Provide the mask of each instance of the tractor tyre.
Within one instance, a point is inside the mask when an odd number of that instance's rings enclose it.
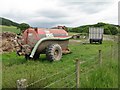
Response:
[[[90,38],[90,44],[94,43],[93,42]]]
[[[58,44],[51,44],[53,45],[49,45],[46,50],[46,56],[49,61],[59,61],[62,57],[62,49],[60,45]]]
[[[34,61],[35,60],[39,59],[40,55],[40,53],[36,52],[34,56],[33,57]]]
[[[102,44],[102,40],[100,40],[99,43]]]

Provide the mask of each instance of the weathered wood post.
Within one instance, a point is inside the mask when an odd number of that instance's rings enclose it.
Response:
[[[20,79],[22,80],[17,80],[17,89],[20,90],[26,90],[27,82],[27,80],[25,79]]]
[[[80,86],[80,60],[78,59],[76,59],[76,88],[79,88]]]
[[[103,51],[99,50],[99,63],[101,66],[102,62],[102,52]]]

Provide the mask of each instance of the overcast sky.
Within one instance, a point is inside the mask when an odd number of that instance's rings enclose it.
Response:
[[[118,1],[120,0],[1,0],[0,3],[0,16],[3,17],[7,18],[16,22],[20,23],[24,22],[29,24],[34,27],[44,27],[48,28],[59,25],[63,25],[71,27],[73,27],[90,24],[94,24],[100,22],[110,23],[114,24],[118,24]]]

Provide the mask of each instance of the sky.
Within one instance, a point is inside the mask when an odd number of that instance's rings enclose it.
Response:
[[[49,28],[60,25],[70,27],[75,27],[83,25],[91,24],[95,24],[99,22],[102,22],[114,24],[118,25],[118,1],[120,0],[1,0],[0,3],[0,17],[3,17],[14,21],[20,23],[27,23],[31,25],[29,26],[36,27]]]

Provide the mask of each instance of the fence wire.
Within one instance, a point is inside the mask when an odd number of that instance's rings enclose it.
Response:
[[[91,63],[91,66],[87,67],[86,65],[87,68],[83,71],[82,72],[80,71],[82,76],[83,75],[90,73],[90,72],[95,70],[95,67],[97,67],[99,63],[99,58],[98,60],[99,54],[95,54],[97,55],[91,57],[90,59],[89,57],[90,61],[84,61],[80,62],[80,66],[82,63],[82,65],[86,63],[91,62],[91,60],[93,60],[95,61]],[[115,44],[112,45],[114,46],[110,46],[106,47],[106,48],[105,52],[103,49],[102,54],[102,58],[104,61],[104,58],[110,57],[110,56],[114,58],[115,58],[114,54],[116,54],[114,53],[118,51],[117,45]],[[47,77],[42,78],[36,81],[25,86],[27,88],[33,85],[38,83],[39,82],[43,80],[45,80],[52,77],[62,73],[66,73],[66,71],[70,71],[72,68],[76,66],[77,65],[74,65],[70,67],[71,68],[64,69],[64,70],[51,75]],[[64,80],[76,74],[76,72],[71,73],[73,74],[68,75],[65,77],[59,79],[43,87],[44,88],[48,88],[53,85],[59,82],[66,81]],[[73,79],[70,81],[74,84],[70,87],[72,88],[76,87],[76,81],[75,83],[76,79],[77,78]],[[68,83],[67,83],[63,86],[62,87],[64,88],[68,85],[70,84]],[[116,42],[117,41],[114,37],[113,41]],[[69,67],[69,65],[67,66]],[[68,62],[69,64],[69,61]]]
[[[56,81],[51,83],[51,84],[48,85],[43,88],[46,88],[56,83],[66,79],[66,78],[70,77],[76,73],[77,72],[73,72],[73,73],[67,76]]]
[[[57,75],[61,73],[66,73],[66,71],[71,70],[71,68],[75,67],[75,65],[71,66],[71,67],[66,69],[63,71],[58,72],[52,75],[38,80],[24,87],[26,87],[26,88],[31,86],[43,80],[47,80],[45,79],[50,78]],[[75,72],[70,75],[66,76],[66,77],[56,81],[44,87],[45,88],[50,86],[56,83],[61,81],[62,80],[63,80],[68,77],[73,76],[71,75],[75,74]],[[96,58],[98,55],[95,56],[90,58],[91,59],[96,59]],[[86,63],[86,61],[82,61],[82,62],[79,63],[82,64]],[[99,62],[97,60],[94,62]],[[90,71],[90,68],[89,69]]]
[[[38,80],[32,83],[27,85],[26,87],[25,85],[26,88],[31,86],[43,80],[45,80],[52,77],[62,73],[66,73],[66,71],[68,71],[72,69],[72,68],[76,66],[74,64],[73,66],[69,66],[69,68],[65,69],[62,71],[56,73],[44,78]],[[81,64],[86,63],[84,62],[86,61],[82,61],[82,62],[79,63]]]
[[[76,85],[76,79],[71,80],[72,84],[73,82],[74,84],[72,87],[75,85]],[[63,86],[62,87],[62,88],[66,88],[66,85],[70,85],[68,83]]]
[[[26,86],[27,87],[29,87],[39,82],[48,78],[50,78],[61,73],[67,73],[64,71],[71,70],[72,67],[75,67],[75,65],[71,66],[71,67],[66,69],[63,71],[58,72],[52,75],[38,80]]]

